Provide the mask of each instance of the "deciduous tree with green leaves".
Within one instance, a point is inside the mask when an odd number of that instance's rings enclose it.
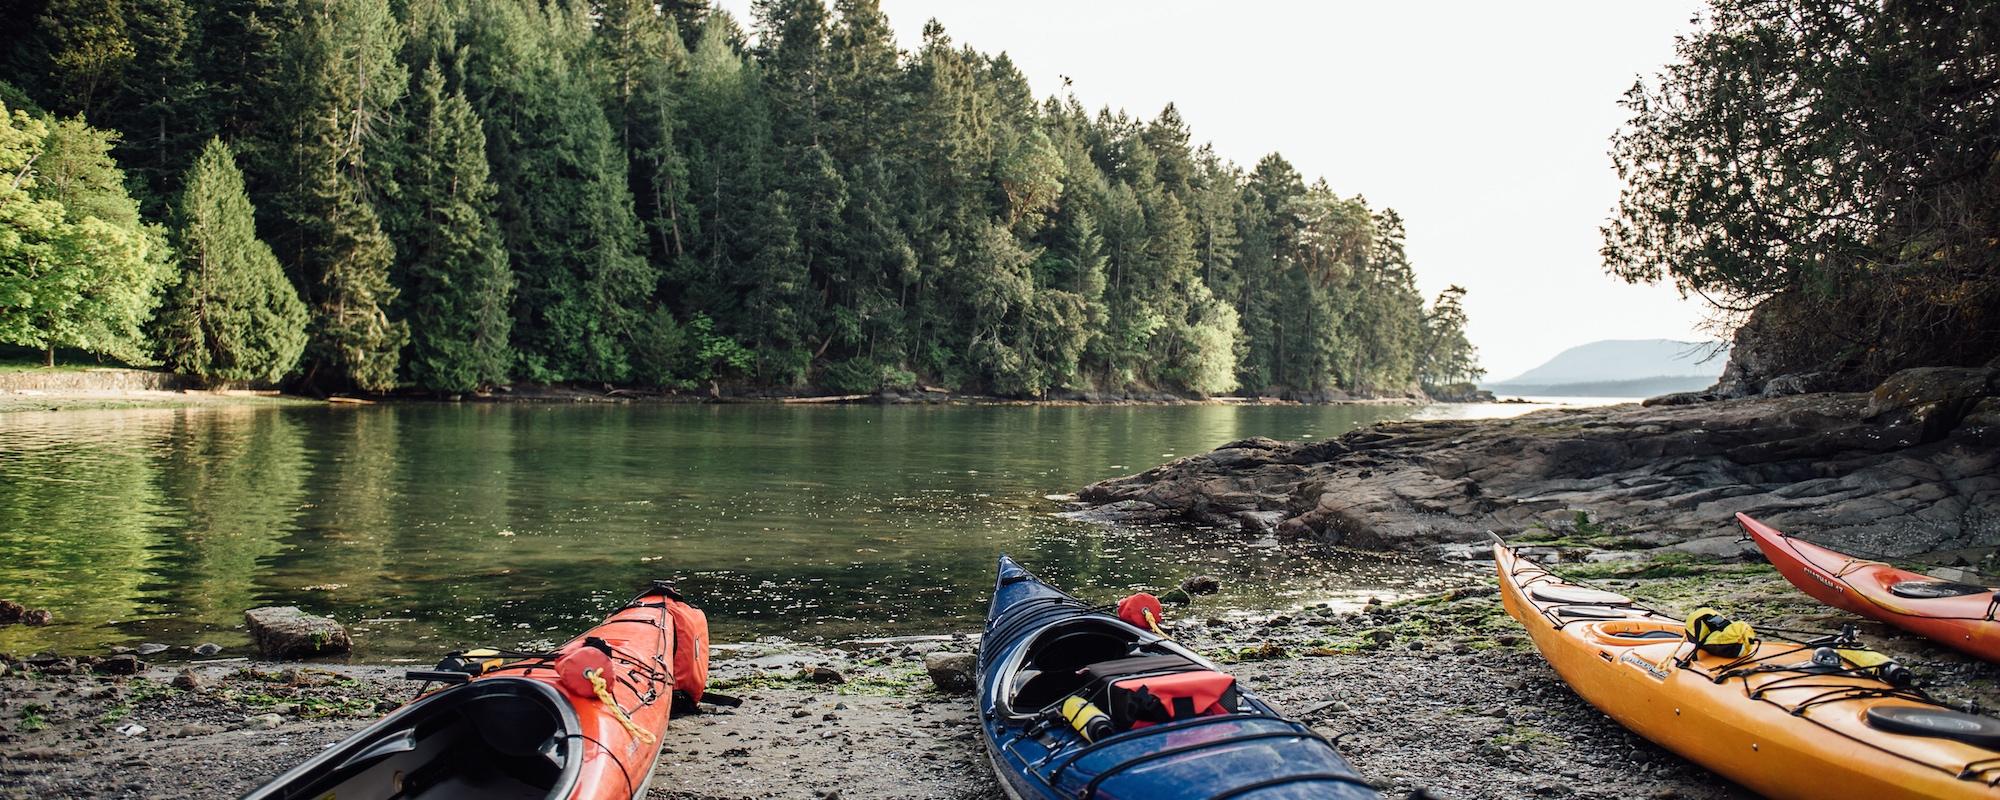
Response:
[[[50,366],[58,347],[75,348],[133,363],[149,363],[151,350],[142,330],[157,304],[157,289],[164,270],[164,242],[159,228],[144,222],[109,154],[116,134],[91,128],[79,118],[47,121],[0,105],[0,341],[42,349]]]
[[[1846,375],[1860,389],[1889,371],[1913,365],[1983,363],[2000,351],[2000,181],[1994,180],[2000,151],[2000,6],[1992,3],[1806,2],[1799,0],[1712,0],[1692,31],[1676,40],[1677,61],[1630,89],[1623,102],[1632,116],[1612,141],[1613,162],[1625,184],[1615,217],[1603,228],[1605,266],[1612,274],[1636,282],[1668,281],[1733,313],[1760,307],[1776,318],[1755,350],[1794,353],[1782,370]]]

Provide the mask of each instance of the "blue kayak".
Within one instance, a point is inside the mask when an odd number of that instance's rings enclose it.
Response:
[[[1096,610],[1045,583],[1003,555],[980,651],[979,704],[984,739],[1005,793],[1016,800],[1224,800],[1374,800],[1380,796],[1321,734],[1280,714],[1210,662],[1157,633]]]

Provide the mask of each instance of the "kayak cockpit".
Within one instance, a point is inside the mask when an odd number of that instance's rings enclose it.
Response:
[[[1258,798],[1362,798],[1376,795],[1324,739],[1302,724],[1277,715],[1208,662],[1168,640],[1109,617],[1093,614],[1049,624],[1027,636],[1000,672],[995,701],[1002,713],[987,724],[997,763],[1010,763],[1039,788],[1015,796],[1196,798],[1231,797],[1254,792]]]
[[[246,796],[246,800],[336,797],[343,798],[423,798],[446,800],[461,798],[534,798],[567,797],[574,787],[583,754],[576,713],[547,683],[521,678],[488,678],[447,689],[421,699]]]
[[[1233,678],[1163,637],[1147,633],[1115,619],[1102,616],[1082,616],[1049,624],[1029,635],[1012,660],[1002,667],[996,705],[1003,715],[1018,721],[1061,721],[1066,703],[1076,698],[1107,714],[1115,732],[1180,718],[1237,712],[1240,698]],[[1143,692],[1142,701],[1156,705],[1151,715],[1140,713],[1131,705],[1131,692]]]
[[[1077,618],[1050,625],[1033,635],[1025,648],[1020,662],[1006,676],[1007,691],[1001,701],[1002,708],[1014,716],[1035,716],[1061,702],[1064,698],[1083,691],[1092,678],[1084,671],[1091,664],[1124,658],[1140,648],[1141,634],[1136,630],[1097,618]]]

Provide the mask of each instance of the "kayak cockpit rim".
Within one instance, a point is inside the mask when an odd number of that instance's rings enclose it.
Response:
[[[419,699],[243,796],[243,800],[308,800],[331,796],[335,790],[390,765],[406,753],[428,764],[450,754],[439,750],[468,742],[485,749],[491,760],[536,763],[555,768],[555,772],[529,784],[549,797],[567,797],[576,789],[584,757],[584,734],[574,707],[547,682],[524,678],[496,677],[450,687]],[[542,737],[520,726],[538,713],[549,730]],[[388,783],[401,784],[400,768]],[[513,740],[494,741],[511,735]]]
[[[1128,637],[1134,647],[1155,647],[1187,658],[1202,669],[1220,671],[1217,665],[1171,640],[1114,618],[1098,615],[1063,618],[1048,622],[1021,635],[993,674],[995,678],[987,688],[996,718],[1025,723],[1036,721],[1044,709],[1040,708],[1024,711],[1015,709],[1013,703],[1023,665],[1044,637],[1063,629],[1103,629]]]

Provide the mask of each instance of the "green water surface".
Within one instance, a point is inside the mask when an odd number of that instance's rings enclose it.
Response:
[[[1132,587],[1165,587],[1196,571],[1220,575],[1228,587],[1210,611],[1339,601],[1412,590],[1443,578],[1436,567],[1381,557],[1318,553],[1233,532],[1113,529],[1054,517],[1062,505],[1045,497],[1247,436],[1328,437],[1381,419],[1504,412],[1492,406],[877,407],[412,404],[365,407],[123,410],[0,413],[0,597],[54,611],[54,626],[0,628],[0,652],[99,652],[116,644],[214,642],[240,652],[244,609],[283,603],[334,616],[356,628],[360,657],[420,657],[472,643],[530,645],[561,640],[597,619],[650,577],[670,578],[709,611],[718,641],[773,635],[809,640],[977,629],[997,555],[1004,551],[1086,598],[1109,599]]]

